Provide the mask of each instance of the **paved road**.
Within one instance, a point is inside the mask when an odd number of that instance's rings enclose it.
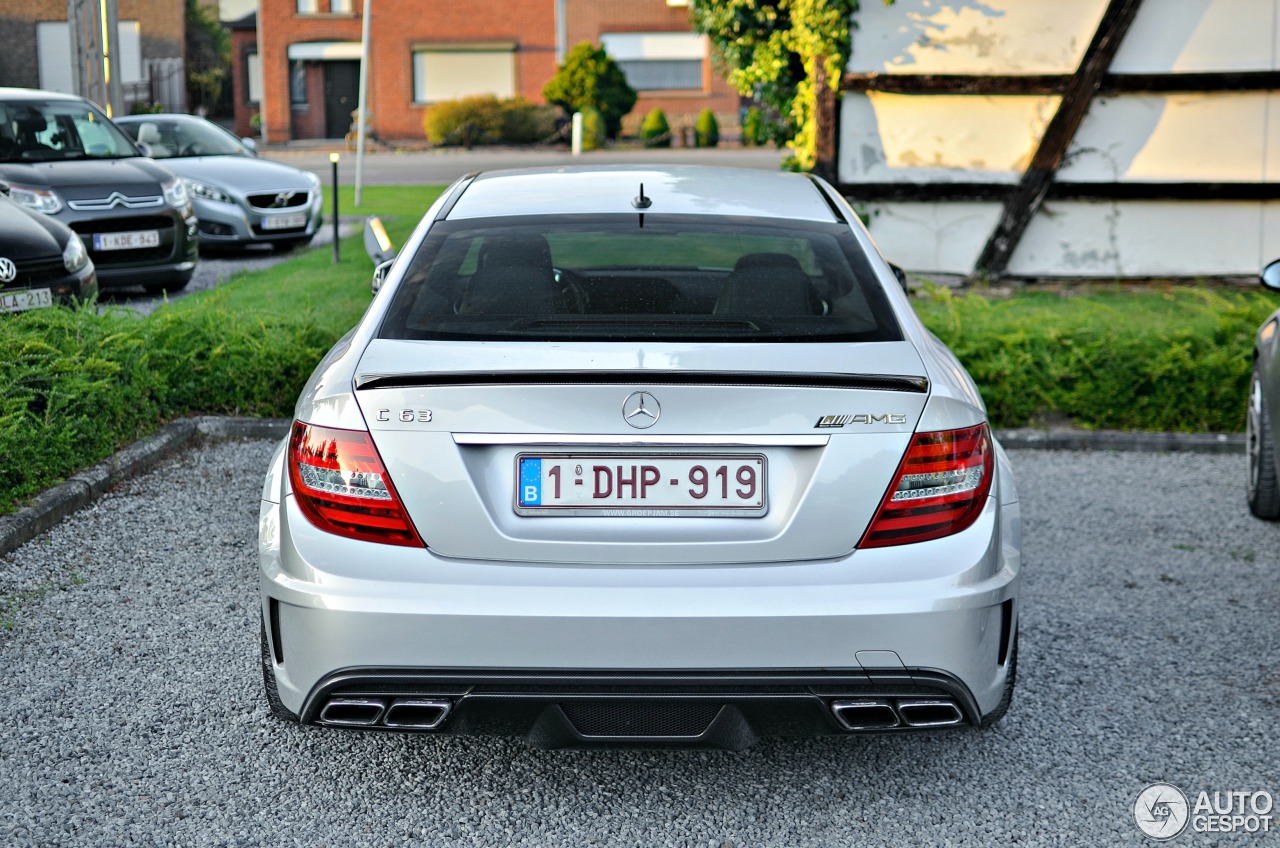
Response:
[[[872,738],[764,741],[746,752],[542,752],[512,740],[359,734],[287,725],[268,718],[259,693],[255,556],[257,497],[270,443],[242,442],[202,447],[116,491],[46,536],[1,559],[0,660],[7,700],[0,736],[0,844],[11,845],[603,846],[1100,845],[1142,845],[1130,811],[1137,793],[1150,781],[1168,780],[1189,790],[1280,790],[1276,732],[1280,725],[1280,565],[1280,528],[1246,516],[1239,457],[1018,451],[1013,454],[1025,510],[1027,563],[1019,691],[1010,714],[994,731]],[[1275,845],[1274,837],[1184,834],[1175,845]]]

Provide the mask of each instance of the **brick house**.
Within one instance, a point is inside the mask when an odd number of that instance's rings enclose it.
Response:
[[[170,108],[181,109],[186,105],[182,69],[185,35],[185,0],[118,0],[118,43],[121,59],[120,67],[126,102],[159,100]],[[4,0],[0,5],[0,86],[43,88],[67,92],[73,91],[68,24],[68,5],[66,0]]]
[[[616,57],[641,96],[624,127],[634,128],[650,107],[663,107],[676,127],[690,123],[700,109],[713,107],[723,122],[736,123],[738,97],[711,68],[706,40],[690,32],[687,7],[678,0],[475,0],[372,0],[368,105],[371,128],[384,139],[423,139],[423,114],[435,102],[483,92],[542,102],[541,92],[567,48],[584,40],[603,45]],[[310,138],[340,138],[348,132],[358,96],[362,0],[261,0],[256,19],[246,17],[230,25],[233,39],[236,130],[247,134],[252,114],[261,111],[269,143]]]

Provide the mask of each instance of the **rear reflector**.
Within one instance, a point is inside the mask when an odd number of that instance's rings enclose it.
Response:
[[[880,547],[918,542],[958,533],[970,526],[981,512],[990,489],[993,467],[992,446],[987,424],[958,430],[916,434],[900,467],[894,482],[859,547]]]
[[[348,538],[405,546],[424,547],[405,511],[368,432],[321,427],[295,421],[289,446],[288,469],[295,498],[303,514],[318,528]]]

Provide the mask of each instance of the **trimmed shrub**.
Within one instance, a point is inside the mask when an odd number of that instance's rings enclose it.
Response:
[[[645,117],[640,128],[640,137],[646,148],[671,147],[671,135],[669,123],[663,111],[658,108],[654,108]]]
[[[501,139],[504,122],[502,106],[494,95],[477,95],[456,100],[439,102],[428,108],[422,119],[426,136],[433,145],[461,145],[469,149],[472,145],[493,143]]]
[[[501,102],[502,125],[501,136],[503,141],[512,144],[533,144],[549,140],[556,132],[557,111],[555,107],[535,104],[521,97],[517,97]]]
[[[567,113],[582,112],[589,106],[597,108],[604,119],[608,138],[616,138],[621,127],[622,118],[634,107],[637,97],[616,62],[608,56],[603,48],[597,48],[588,42],[582,42],[571,50],[555,75],[543,88],[543,96],[549,103],[562,107]]]
[[[717,147],[720,137],[718,122],[712,110],[707,108],[700,111],[696,119],[694,127],[696,146],[700,148]]]
[[[588,151],[602,148],[607,140],[607,124],[600,110],[588,106],[581,110],[583,128],[582,149]]]
[[[1024,292],[1006,300],[990,300],[976,294],[953,295],[949,290],[932,290],[916,307],[923,320],[954,352],[979,385],[994,425],[1010,427],[1069,423],[1083,428],[1170,431],[1242,431],[1252,340],[1259,325],[1275,306],[1273,300],[1262,294],[1187,288],[1129,291],[1118,290],[1074,296],[1051,292]]]
[[[759,107],[752,106],[746,110],[742,123],[741,135],[743,146],[762,146],[767,140],[763,115]]]

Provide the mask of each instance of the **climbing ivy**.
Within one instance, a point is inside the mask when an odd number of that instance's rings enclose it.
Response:
[[[765,107],[767,137],[779,146],[789,144],[793,152],[789,165],[795,169],[811,170],[815,163],[817,89],[814,78],[821,62],[829,85],[836,90],[852,51],[851,17],[859,8],[859,0],[703,0],[691,6],[691,18],[694,28],[710,37],[719,63],[728,71],[728,81],[743,95],[752,96]]]

